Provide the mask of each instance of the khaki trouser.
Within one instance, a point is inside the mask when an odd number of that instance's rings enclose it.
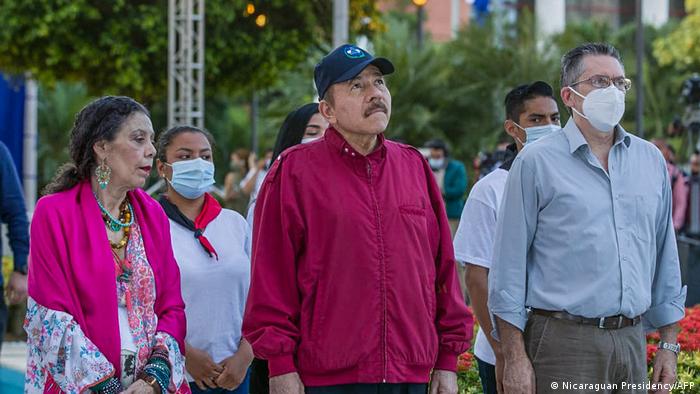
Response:
[[[535,371],[537,393],[640,393],[647,393],[643,386],[648,382],[646,360],[646,344],[642,324],[618,329],[600,329],[596,327],[534,314],[529,318],[524,335],[526,350]]]

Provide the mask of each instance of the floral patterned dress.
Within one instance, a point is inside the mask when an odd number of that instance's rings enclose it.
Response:
[[[61,391],[69,394],[88,392],[90,387],[113,376],[115,371],[114,367],[84,333],[70,314],[60,311],[48,309],[29,298],[24,327],[28,335],[28,351],[27,370],[25,378],[25,393],[43,393],[46,385],[53,385]],[[154,310],[156,292],[154,275],[146,255],[140,230],[138,224],[134,220],[126,250],[126,259],[131,262],[133,272],[130,280],[126,282],[117,281],[117,301],[120,306],[126,306],[129,328],[138,352],[130,360],[126,360],[128,352],[122,352],[122,366],[129,366],[132,372],[126,371],[132,378],[140,372],[146,364],[153,348],[164,347],[168,349],[171,371],[170,392],[190,392],[187,383],[184,379],[184,358],[175,339],[167,333],[156,331],[158,320]]]

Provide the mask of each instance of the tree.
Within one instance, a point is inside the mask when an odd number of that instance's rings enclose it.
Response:
[[[69,160],[69,138],[76,114],[90,99],[84,85],[58,82],[53,89],[40,88],[38,96],[38,142],[37,146],[38,154],[38,181],[39,191],[49,182],[54,175],[58,167]]]
[[[696,72],[700,71],[700,46],[697,45],[700,40],[700,0],[685,0],[685,7],[687,15],[673,32],[664,37],[659,37],[654,43],[654,53],[662,66],[673,66],[676,70],[684,72]]]
[[[447,66],[451,71],[446,83],[442,88],[442,98],[440,105],[439,128],[455,147],[455,152],[465,158],[470,158],[484,148],[491,150],[504,135],[503,124],[505,118],[504,99],[507,92],[519,85],[539,80],[547,82],[553,86],[557,86],[558,72],[555,48],[546,44],[538,45],[533,18],[529,12],[523,11],[517,23],[504,22],[491,19],[482,27],[472,24],[462,31],[457,38],[446,46],[443,53],[448,57]]]
[[[150,104],[165,96],[167,89],[167,0],[118,0],[110,1],[88,0],[3,0],[0,4],[0,20],[4,21],[0,34],[0,69],[12,73],[29,72],[44,85],[51,86],[61,80],[84,81],[91,94],[100,95],[109,93],[129,95]],[[317,2],[276,0],[206,0],[206,50],[205,59],[207,92],[213,94],[238,92],[242,90],[270,86],[282,71],[293,67],[306,57],[308,48],[326,41],[330,34],[331,10],[315,6]],[[353,3],[352,23],[376,17],[375,0],[360,0]],[[255,5],[255,12],[251,15],[246,14],[247,3]],[[260,13],[267,17],[263,28],[258,23]]]

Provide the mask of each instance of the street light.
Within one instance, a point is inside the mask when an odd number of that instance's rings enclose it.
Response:
[[[247,16],[251,15],[255,13],[255,5],[252,3],[248,3],[246,7],[245,15]]]
[[[412,0],[412,2],[417,8],[417,45],[419,49],[422,48],[423,42],[423,30],[424,8],[428,1],[429,0]]]

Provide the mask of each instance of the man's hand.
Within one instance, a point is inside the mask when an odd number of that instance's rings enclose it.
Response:
[[[525,354],[518,356],[505,358],[502,375],[502,392],[509,394],[536,394],[535,376],[533,368],[529,359]]]
[[[250,344],[244,339],[242,339],[238,350],[234,355],[223,360],[219,365],[223,368],[223,372],[219,376],[216,382],[218,386],[227,390],[234,390],[242,383],[246,376],[249,367],[254,357]]]
[[[304,394],[304,387],[299,376],[296,372],[286,374],[277,376],[270,378],[269,382],[269,386],[270,394]]]
[[[505,392],[503,386],[503,377],[504,367],[505,361],[501,352],[500,351],[500,345],[499,350],[495,352],[496,357],[495,372],[496,384],[497,392],[500,394],[504,394]]]
[[[535,375],[534,370],[525,350],[523,334],[517,327],[505,321],[498,317],[496,317],[497,326],[499,330],[501,342],[499,352],[503,356],[502,387],[503,393],[512,394],[536,394]]]
[[[143,380],[139,379],[131,384],[124,392],[126,394],[155,394],[155,389]]]
[[[17,304],[25,301],[27,297],[27,276],[19,272],[12,272],[9,280],[7,286],[6,293],[10,304]]]
[[[455,372],[442,370],[433,370],[431,377],[429,394],[457,394],[458,390],[457,379],[457,375]]]
[[[205,390],[208,388],[217,388],[217,384],[216,382],[223,370],[221,366],[215,363],[207,353],[188,344],[186,350],[187,355],[185,359],[187,372],[194,378],[196,384],[201,390]]]
[[[656,354],[654,361],[652,379],[651,383],[654,385],[667,384],[669,388],[676,380],[676,376],[677,358],[676,354],[671,351],[663,349],[659,349]],[[650,391],[652,392],[662,394],[668,394],[670,390],[666,388],[655,390]]]

